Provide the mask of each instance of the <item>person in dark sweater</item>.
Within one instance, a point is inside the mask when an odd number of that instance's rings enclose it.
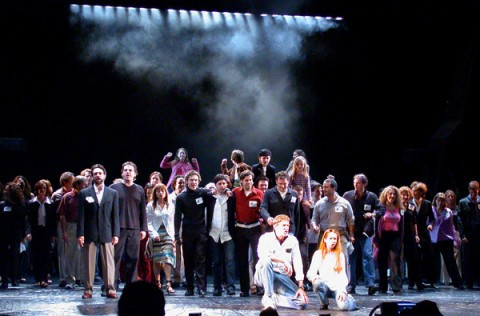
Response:
[[[137,280],[137,264],[139,255],[140,243],[146,236],[147,226],[146,203],[144,189],[140,186],[134,183],[135,179],[138,174],[137,167],[133,162],[128,161],[122,164],[122,170],[121,168],[123,182],[111,185],[110,187],[118,192],[119,201],[120,235],[119,241],[115,248],[116,287],[118,291],[119,284],[120,268],[121,261],[125,253],[125,281],[127,284]]]
[[[203,298],[206,293],[206,247],[208,239],[206,223],[206,213],[205,209],[213,197],[211,191],[206,189],[202,189],[198,187],[201,180],[200,174],[192,169],[184,176],[187,183],[187,189],[177,197],[175,207],[175,217],[174,221],[175,229],[175,239],[180,246],[183,242],[185,273],[187,288],[185,296],[194,296],[194,271],[196,276],[197,293]],[[180,227],[182,224],[182,235],[180,238]]]
[[[270,163],[271,158],[272,154],[269,149],[261,149],[258,154],[259,163],[252,166],[252,171],[254,175],[254,183],[257,184],[259,176],[263,176],[268,178],[268,189],[273,188],[275,181],[276,168],[272,165]]]

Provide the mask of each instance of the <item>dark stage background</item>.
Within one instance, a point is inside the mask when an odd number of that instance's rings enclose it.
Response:
[[[218,172],[221,159],[228,158],[233,148],[245,150],[247,163],[255,164],[257,150],[265,147],[273,150],[273,163],[279,169],[286,168],[294,148],[303,148],[307,154],[313,179],[321,180],[331,173],[338,178],[340,192],[351,189],[353,174],[363,172],[369,176],[371,190],[376,191],[389,184],[400,186],[417,179],[426,182],[432,192],[452,188],[465,195],[468,180],[479,179],[478,159],[479,47],[479,5],[474,1],[438,2],[434,1],[379,1],[363,4],[340,1],[205,1],[201,4],[191,1],[102,1],[81,3],[181,9],[254,13],[253,19],[259,22],[260,13],[344,17],[335,27],[304,33],[292,49],[290,37],[274,37],[279,34],[290,34],[288,28],[278,32],[265,26],[261,38],[267,53],[255,51],[257,45],[243,55],[218,50],[227,47],[215,42],[197,43],[192,41],[211,37],[212,33],[189,29],[162,37],[138,38],[138,29],[134,43],[141,43],[143,62],[150,61],[155,67],[134,66],[133,56],[118,53],[129,43],[118,44],[114,40],[107,56],[91,44],[123,36],[136,28],[127,23],[99,30],[98,25],[74,17],[67,1],[17,1],[2,5],[1,18],[0,100],[1,110],[0,155],[0,181],[5,183],[18,174],[25,175],[32,183],[41,178],[48,178],[57,186],[60,173],[67,170],[77,173],[94,163],[104,163],[108,172],[107,183],[120,176],[120,164],[128,159],[136,162],[139,168],[138,184],[144,185],[151,170],[157,170],[164,154],[186,146],[190,156],[199,159],[204,184]],[[236,50],[246,51],[240,38]],[[172,65],[173,55],[182,63]],[[229,73],[230,61],[236,72]],[[170,170],[160,170],[166,178]],[[170,52],[168,59],[160,52]]]

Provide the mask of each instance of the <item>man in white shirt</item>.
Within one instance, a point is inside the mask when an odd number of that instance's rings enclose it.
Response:
[[[279,306],[298,309],[304,309],[308,303],[308,298],[304,290],[303,283],[304,277],[302,260],[298,242],[295,236],[289,234],[290,224],[290,218],[285,215],[277,215],[273,220],[273,232],[267,233],[260,238],[258,248],[258,255],[259,259],[256,266],[255,279],[256,285],[264,287],[264,295],[262,299],[262,304],[264,308],[275,308]],[[294,274],[299,286],[297,285],[289,278]]]
[[[228,207],[227,202],[229,198],[226,193],[228,185],[228,176],[221,174],[214,176],[214,181],[216,192],[215,198],[207,207],[207,229],[209,236],[209,240],[213,264],[214,284],[213,296],[222,296],[222,286],[223,268],[225,264],[225,272],[227,287],[227,295],[235,295],[235,289],[234,285],[235,279],[235,255],[234,242],[232,238],[235,231],[235,215],[233,207]]]

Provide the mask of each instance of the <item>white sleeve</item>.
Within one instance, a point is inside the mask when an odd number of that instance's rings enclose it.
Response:
[[[151,203],[149,203],[146,208],[147,214],[147,222],[148,232],[152,239],[156,238],[158,235],[157,231],[154,228],[153,223],[154,211]]]
[[[292,255],[293,265],[295,273],[295,279],[298,281],[303,281],[304,279],[303,266],[301,253],[299,248],[299,244],[297,239],[295,239],[294,244],[292,248]]]
[[[313,282],[319,275],[318,273],[321,262],[321,251],[317,250],[314,254],[308,271],[307,272],[307,278],[310,282],[314,283]]]

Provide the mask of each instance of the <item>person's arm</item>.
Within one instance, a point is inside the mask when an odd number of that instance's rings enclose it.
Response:
[[[320,221],[320,201],[321,200],[317,201],[314,207],[311,223],[311,225],[315,232],[317,233],[320,231],[320,227],[318,226]]]
[[[224,174],[229,175],[229,171],[227,167],[227,159],[223,159],[221,163],[220,167],[222,174]]]
[[[171,153],[167,153],[167,155],[165,155],[160,164],[160,168],[166,169],[171,168],[172,168],[173,165],[172,162],[167,161],[172,157],[173,154]]]
[[[147,220],[148,232],[152,239],[156,239],[159,236],[153,225],[154,211],[152,204],[153,203],[149,203],[146,208],[147,216]]]
[[[198,161],[196,158],[192,158],[191,164],[192,164],[193,169],[199,173],[200,173],[200,169]]]
[[[271,193],[267,191],[264,196],[260,206],[260,214],[261,216],[270,226],[273,225],[273,220],[269,212],[269,205],[270,195]]]
[[[175,229],[175,240],[180,243],[181,243],[180,232],[180,228],[182,220],[183,208],[182,209],[183,204],[182,200],[179,198],[180,196],[181,195],[177,196],[175,207],[174,223]]]
[[[113,234],[112,240],[112,244],[115,245],[117,244],[119,239],[120,233],[120,210],[118,192],[114,190],[114,195],[112,215],[112,236]]]
[[[85,197],[82,191],[81,193],[80,191],[79,196],[77,214],[77,239],[80,246],[81,247],[83,247],[84,243],[84,211]]]
[[[313,284],[316,280],[320,278],[318,272],[321,262],[321,251],[317,250],[318,251],[315,251],[310,264],[309,269],[307,272],[307,279]]]
[[[61,229],[62,233],[62,238],[64,241],[68,241],[68,235],[66,229],[66,218],[65,216],[66,212],[65,207],[66,209],[65,202],[66,198],[67,197],[63,196],[59,206],[57,212],[59,216]]]
[[[139,185],[138,188],[140,188],[141,198],[140,204],[138,205],[140,214],[139,213],[140,235],[140,239],[142,240],[146,237],[146,233],[148,229],[147,223],[146,204],[146,199],[144,190]]]

